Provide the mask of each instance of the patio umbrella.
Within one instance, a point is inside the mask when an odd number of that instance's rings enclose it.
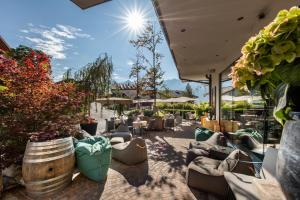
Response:
[[[133,100],[124,98],[116,97],[109,97],[105,98],[100,98],[96,99],[96,102],[101,103],[103,105],[117,104],[126,105],[133,103]]]
[[[191,102],[195,102],[196,100],[197,99],[186,97],[178,97],[176,98],[171,98],[162,100],[162,102],[167,103],[182,103]]]
[[[261,101],[263,100],[261,96],[251,96],[249,95],[239,96],[223,95],[222,98],[223,101],[250,101],[248,100],[257,101]]]

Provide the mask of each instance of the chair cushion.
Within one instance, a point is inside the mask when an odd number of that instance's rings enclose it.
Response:
[[[218,175],[222,175],[222,172],[220,172],[217,170],[219,165],[220,165],[221,161],[209,158],[202,156],[200,156],[193,160],[189,166],[189,168],[192,168],[199,172],[209,175],[214,175],[214,176]]]
[[[242,151],[237,149],[238,150],[234,150],[225,160],[221,162],[218,168],[219,171],[226,171],[244,174],[254,176],[255,173],[254,170],[253,164],[251,163],[252,161],[249,155]]]
[[[189,149],[187,153],[186,161],[186,165],[187,165],[197,157],[200,156],[207,156],[205,157],[209,156],[209,152],[205,150],[201,149],[191,148],[193,149]]]
[[[114,137],[122,137],[123,138],[125,142],[130,141],[132,137],[132,134],[129,132],[114,132],[111,137],[113,138]]]
[[[113,148],[113,149],[120,150],[124,150],[130,143],[130,141],[126,142],[120,143],[114,145]]]
[[[111,145],[119,144],[117,143],[123,143],[124,141],[123,137],[113,137],[113,139],[112,137],[110,141]]]

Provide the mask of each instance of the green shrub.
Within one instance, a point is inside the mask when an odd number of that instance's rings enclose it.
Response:
[[[134,117],[132,116],[137,115],[141,113],[140,110],[136,109],[132,110],[126,113],[128,114],[125,114],[129,117]]]
[[[149,110],[143,110],[144,114],[144,116],[151,117],[153,116],[154,112],[155,111]]]
[[[210,109],[209,103],[207,102],[203,102],[198,104],[188,103],[160,103],[157,105],[158,109],[170,112],[179,112],[184,115],[186,114],[184,113],[190,112],[195,113],[197,118],[198,117],[204,115],[204,113],[209,111]]]

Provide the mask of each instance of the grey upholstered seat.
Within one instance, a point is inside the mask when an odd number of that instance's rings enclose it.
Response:
[[[112,138],[115,137],[121,137],[125,140],[123,141],[130,141],[132,137],[132,135],[129,130],[128,126],[123,124],[120,124],[116,131],[114,133],[113,132],[111,136]]]
[[[245,153],[239,150],[234,150],[224,161],[216,160],[202,156],[200,156],[193,160],[188,166],[188,170],[186,180],[187,178],[187,184],[192,187],[205,191],[223,196],[226,196],[228,187],[227,183],[224,177],[224,172],[227,171],[239,173],[254,176],[254,168],[251,162],[251,158]]]
[[[134,164],[140,163],[146,160],[147,160],[147,147],[144,139],[140,138],[136,138],[126,143],[120,143],[112,146],[112,157],[117,160],[120,161],[125,164],[130,165],[136,165]]]

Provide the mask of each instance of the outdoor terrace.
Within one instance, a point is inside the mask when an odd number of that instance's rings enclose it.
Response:
[[[185,163],[188,144],[194,139],[194,129],[197,125],[188,121],[184,121],[181,126],[176,127],[175,131],[152,132],[148,132],[143,136],[146,140],[148,151],[148,160],[140,164],[133,166],[126,165],[112,159],[112,160],[106,181],[103,183],[98,183],[90,180],[79,173],[74,173],[73,181],[71,185],[64,189],[61,193],[57,193],[47,199],[71,199],[82,200],[87,198],[91,200],[102,199],[109,200],[128,199],[174,199],[178,200],[182,199],[186,200],[199,199],[218,199],[216,196],[195,190],[187,186],[185,179],[187,167]],[[21,199],[32,199],[26,193],[25,188],[20,187],[4,193],[3,200]]]

